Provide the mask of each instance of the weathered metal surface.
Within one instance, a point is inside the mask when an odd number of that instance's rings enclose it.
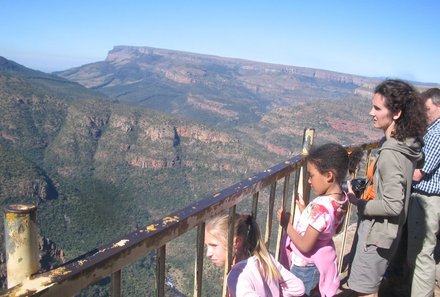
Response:
[[[166,249],[166,245],[162,245],[157,251],[156,272],[157,295],[158,297],[165,296],[165,269]]]
[[[285,176],[284,181],[283,193],[282,200],[281,204],[283,209],[286,210],[290,186],[290,174],[289,174]],[[275,257],[276,259],[280,259],[280,249],[282,238],[284,233],[283,228],[278,228],[277,236],[275,253]]]
[[[27,278],[39,270],[39,256],[36,217],[36,206],[28,204],[15,204],[9,206],[4,209],[5,219],[4,225],[5,231],[5,243],[7,270],[7,283],[9,289],[22,282]]]
[[[119,271],[113,272],[111,278],[111,297],[118,297],[122,296],[121,287],[121,270],[117,270]]]
[[[273,215],[274,209],[275,198],[277,182],[275,180],[274,182],[271,186],[270,191],[269,202],[267,214],[266,218],[265,235],[264,240],[267,247],[269,247],[272,230]]]
[[[202,292],[202,281],[203,271],[204,253],[205,223],[202,223],[197,227],[196,254],[195,270],[194,279],[194,291],[193,296],[196,297],[200,297]]]
[[[229,272],[232,265],[233,255],[233,248],[235,232],[235,225],[236,207],[234,204],[229,210],[228,226],[229,226],[228,232],[227,245],[227,251],[228,251],[224,267],[223,289],[222,294],[223,297],[228,297],[227,286],[227,276]]]
[[[260,192],[257,192],[253,194],[252,203],[252,212],[251,212],[253,217],[254,217],[255,221],[257,219],[257,215],[258,211],[257,212],[258,207],[259,193]]]

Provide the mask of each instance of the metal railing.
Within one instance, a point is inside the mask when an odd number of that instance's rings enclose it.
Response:
[[[256,217],[258,213],[258,206],[260,195],[263,190],[270,189],[269,193],[264,239],[269,246],[273,231],[274,206],[276,201],[276,189],[279,181],[283,179],[283,187],[281,201],[277,201],[278,205],[282,205],[285,210],[290,200],[291,214],[295,212],[295,195],[289,193],[302,193],[304,197],[308,199],[310,190],[304,168],[307,152],[314,139],[314,129],[307,129],[304,134],[302,153],[231,186],[217,193],[211,195],[186,207],[103,246],[80,256],[49,271],[41,273],[31,271],[24,275],[18,285],[16,280],[10,285],[9,279],[13,276],[8,276],[8,290],[0,292],[0,296],[71,296],[106,277],[111,276],[111,296],[121,296],[121,270],[152,251],[156,251],[156,280],[157,296],[165,296],[165,279],[166,247],[167,243],[191,230],[196,229],[197,233],[195,251],[195,267],[193,296],[201,296],[202,292],[204,249],[204,238],[205,220],[227,210],[231,214],[235,214],[237,204],[246,199],[252,199],[251,212]],[[346,147],[348,151],[359,149],[367,152],[367,159],[372,149],[379,147],[377,142]],[[228,258],[225,265],[225,276],[230,268],[233,232],[231,227],[228,243]],[[282,236],[282,228],[277,228],[275,256],[279,258],[280,243]],[[14,258],[9,254],[7,246],[7,260]],[[349,215],[343,231],[347,230]],[[222,295],[225,296],[225,284]],[[293,179],[293,186],[289,185]],[[339,250],[344,251],[344,246]],[[231,215],[231,221],[235,216]]]

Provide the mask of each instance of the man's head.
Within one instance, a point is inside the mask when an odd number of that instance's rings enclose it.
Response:
[[[430,125],[432,123],[439,118],[440,118],[440,89],[438,88],[431,88],[422,93],[422,97],[425,101],[425,105],[427,110],[427,114],[428,122]]]

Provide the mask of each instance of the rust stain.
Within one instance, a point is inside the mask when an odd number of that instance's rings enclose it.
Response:
[[[18,296],[22,295],[29,294],[29,292],[33,292],[42,291],[42,290],[50,287],[56,284],[54,281],[54,278],[65,275],[72,272],[64,267],[60,267],[60,268],[53,270],[49,276],[45,277],[40,277],[33,279],[26,279],[22,282],[22,286],[19,289],[15,294]]]
[[[102,249],[98,251],[98,253],[102,253],[106,251],[107,250],[109,249],[106,248],[104,249]]]
[[[156,231],[157,229],[157,224],[152,224],[148,226],[147,225],[146,230],[149,232]]]
[[[112,248],[122,247],[127,243],[130,241],[126,239],[122,240],[120,240],[120,241],[112,245]]]
[[[9,223],[13,223],[15,220],[16,215],[12,213],[6,213],[5,217],[7,222]]]
[[[173,216],[175,217],[165,217],[161,220],[163,220],[163,225],[165,225],[169,223],[175,222],[179,222],[179,217],[177,216]]]
[[[53,270],[51,274],[51,278],[54,277],[56,277],[66,275],[70,273],[71,271],[64,267],[60,267],[60,268]]]

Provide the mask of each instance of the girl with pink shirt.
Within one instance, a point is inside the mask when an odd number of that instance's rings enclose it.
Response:
[[[289,265],[290,271],[304,282],[305,290],[305,296],[309,296],[314,288],[319,284],[319,289],[321,296],[334,296],[339,286],[339,279],[337,267],[337,256],[332,238],[341,226],[346,212],[348,199],[346,193],[342,191],[341,184],[348,172],[349,157],[347,152],[341,145],[334,143],[328,143],[321,146],[312,148],[307,159],[308,182],[317,197],[306,206],[301,196],[297,203],[301,215],[293,223],[289,213],[284,212],[280,209],[277,216],[278,220],[287,233],[284,247],[281,254]]]
[[[260,230],[258,225],[252,216],[248,215],[236,215],[233,246],[233,265],[227,277],[227,281],[228,295],[232,297],[253,296],[265,296],[269,297],[290,296],[303,296],[304,292],[304,286],[301,280],[292,274],[270,255],[262,238]],[[229,214],[222,214],[211,219],[206,223],[205,236],[206,254],[213,264],[219,267],[224,267],[227,254],[227,238],[229,226]]]

